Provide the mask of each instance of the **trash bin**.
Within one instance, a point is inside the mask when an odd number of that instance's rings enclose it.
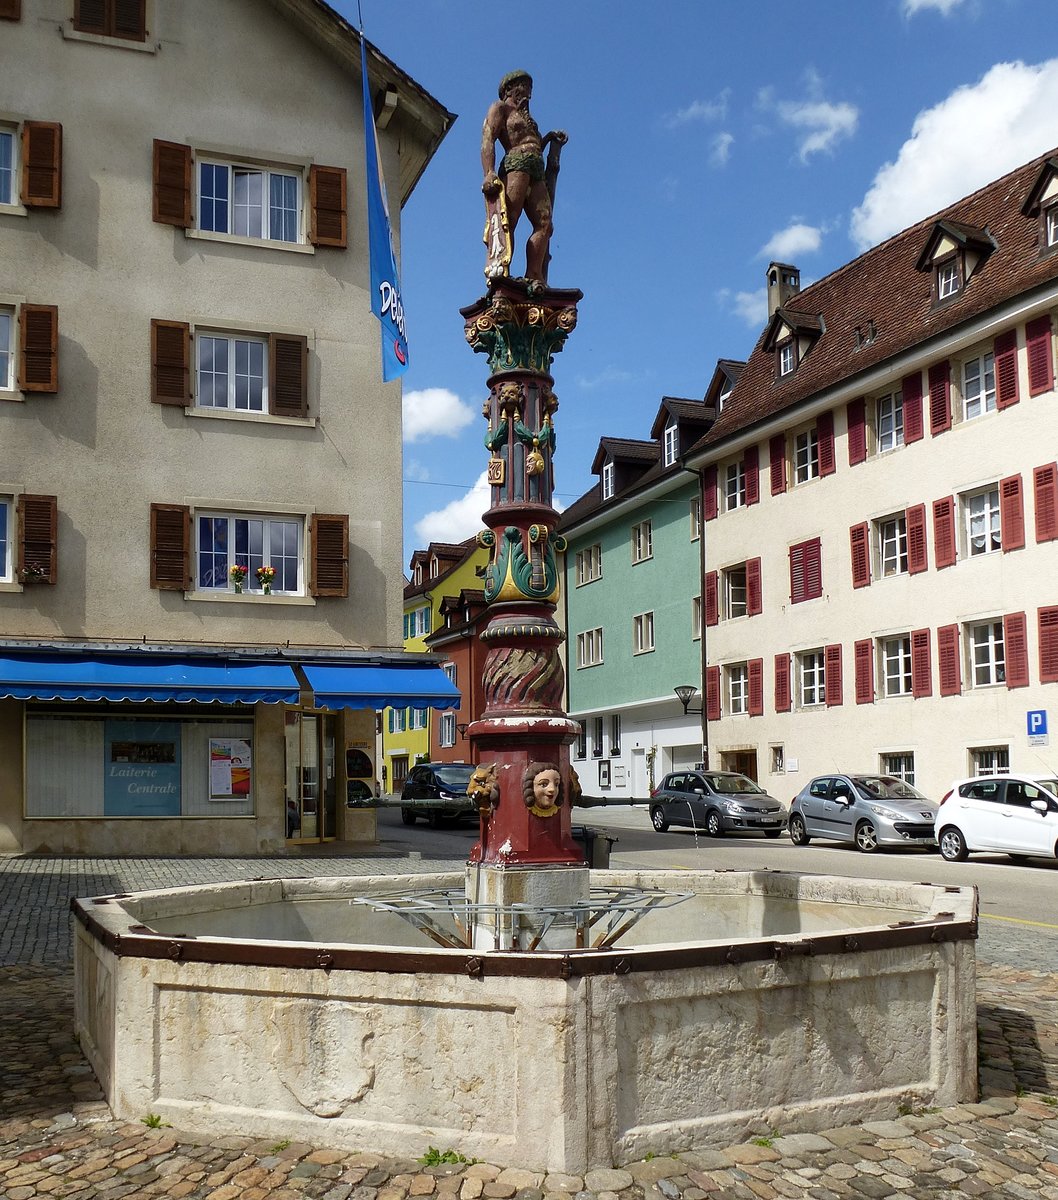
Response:
[[[595,828],[581,825],[572,825],[571,835],[581,848],[585,861],[590,868],[609,868],[612,844],[618,839]]]

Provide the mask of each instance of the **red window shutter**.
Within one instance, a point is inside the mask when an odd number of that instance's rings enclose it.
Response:
[[[912,695],[918,698],[931,696],[932,692],[932,679],[930,633],[930,629],[920,629],[911,632],[912,688]]]
[[[775,654],[775,713],[788,713],[794,705],[789,690],[789,654]]]
[[[792,701],[790,685],[790,656],[786,653],[776,654],[774,661],[774,704],[776,712],[790,712],[792,705]],[[1058,662],[1058,652],[1056,652],[1056,662]],[[1058,620],[1056,620],[1056,629],[1058,629]],[[1058,642],[1058,633],[1055,640]]]
[[[1058,682],[1058,606],[1038,608],[1039,657],[1040,683]]]
[[[56,584],[57,580],[57,500],[56,496],[22,494],[18,499],[18,556],[17,567],[19,580],[24,583]]]
[[[1010,689],[1029,686],[1029,678],[1027,636],[1027,621],[1025,612],[1006,614],[1003,619],[1006,678],[1006,687]]]
[[[805,599],[813,599],[822,596],[821,565],[821,540],[817,538],[805,543]]]
[[[1020,549],[1025,546],[1025,526],[1021,475],[1014,475],[1000,480],[1000,501],[1001,545],[1004,552]]]
[[[905,445],[915,442],[923,438],[922,383],[921,372],[916,372],[902,379],[901,387]]]
[[[314,514],[311,523],[312,555],[312,572],[310,591],[313,596],[348,597],[348,516]]]
[[[270,385],[269,410],[274,415],[285,417],[306,417],[308,413],[307,364],[308,342],[304,335],[282,335],[273,333],[269,335]]]
[[[852,572],[852,581],[854,589],[867,586],[871,583],[870,570],[869,535],[868,523],[864,522],[850,527],[850,537]]]
[[[748,711],[750,716],[762,716],[764,711],[763,696],[763,658],[749,660],[748,667]]]
[[[950,365],[947,360],[929,367],[928,374],[930,423],[931,436],[951,429],[952,419],[950,400]],[[906,411],[905,413],[905,431],[906,429]]]
[[[1029,392],[1030,397],[1053,389],[1053,364],[1051,319],[1048,314],[1027,323],[1026,332]]]
[[[1054,462],[1034,469],[1035,529],[1037,542],[1049,541],[1058,538],[1058,469]]]
[[[874,703],[874,647],[872,638],[855,641],[854,651],[856,704]]]
[[[958,695],[961,690],[961,670],[959,644],[959,625],[953,624],[938,629],[937,634],[938,647],[939,689],[941,696]]]
[[[745,485],[746,506],[759,503],[759,453],[757,445],[747,448],[744,456],[743,465]]]
[[[187,228],[192,225],[192,154],[190,146],[155,139],[153,145],[153,161],[152,176],[153,182],[152,221]]]
[[[994,344],[994,357],[997,409],[1004,409],[1017,403],[1019,398],[1016,330],[1010,330],[996,338]]]
[[[720,698],[720,668],[716,666],[709,666],[706,671],[706,717],[708,721],[718,721],[721,715]]]
[[[770,465],[770,487],[772,496],[784,493],[787,487],[786,472],[785,436],[780,434],[771,438],[769,443]]]
[[[150,324],[151,338],[151,399],[153,403],[185,407],[191,402],[190,385],[190,327],[187,323],[175,322],[152,319]]]
[[[190,559],[191,528],[190,511],[187,506],[151,503],[150,512],[150,587],[162,590],[185,590],[191,586]]]
[[[824,652],[825,686],[825,702],[827,707],[840,706],[843,702],[843,691],[842,648],[841,644],[826,645]]]
[[[847,407],[848,441],[848,459],[850,465],[856,465],[865,461],[867,456],[866,425],[866,404],[864,398],[859,398],[849,403]]]
[[[21,17],[21,0],[0,0],[0,18],[18,21]]]
[[[834,424],[832,411],[819,415],[816,426],[820,476],[826,476],[834,473],[836,468],[834,445]]]
[[[310,169],[309,182],[310,204],[310,222],[309,241],[314,245],[347,249],[347,173],[345,168],[329,167],[314,165]]]
[[[46,393],[58,392],[58,324],[57,307],[48,305],[23,304],[19,311],[19,358],[17,380],[19,390]]]
[[[908,546],[908,573],[913,574],[924,572],[928,565],[927,548],[926,515],[925,505],[921,504],[907,509],[905,515]]]
[[[58,123],[39,121],[25,121],[22,130],[21,200],[26,207],[61,208],[62,159],[62,126]]]
[[[803,543],[790,547],[789,552],[790,576],[790,595],[791,603],[801,603],[805,598],[804,551]]]
[[[719,615],[718,594],[718,574],[716,570],[705,573],[705,618],[707,626],[714,626],[718,624]]]
[[[934,550],[936,567],[940,569],[954,565],[956,558],[955,510],[954,497],[949,496],[933,502]]]
[[[718,470],[715,464],[706,467],[703,478],[703,512],[705,521],[715,519],[718,513]]]
[[[759,615],[762,611],[762,597],[761,558],[757,557],[746,561],[747,609],[747,615]]]

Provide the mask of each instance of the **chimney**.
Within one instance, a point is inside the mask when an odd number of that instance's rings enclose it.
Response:
[[[788,264],[771,262],[767,271],[767,284],[768,318],[772,317],[778,308],[786,304],[789,299],[800,291],[800,273],[798,268]]]

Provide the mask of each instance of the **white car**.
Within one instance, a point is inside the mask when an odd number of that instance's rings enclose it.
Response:
[[[971,852],[1003,852],[1015,859],[1027,857],[1058,858],[1058,778],[1014,774],[981,776],[957,781],[941,800],[935,823],[935,832],[941,856],[948,861],[961,861]]]

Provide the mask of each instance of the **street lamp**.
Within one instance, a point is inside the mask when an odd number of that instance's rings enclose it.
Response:
[[[456,727],[461,739],[465,739],[466,733],[469,727],[469,723],[457,723]]]
[[[682,704],[685,715],[700,715],[703,710],[701,706],[695,709],[690,708],[690,704],[695,695],[698,694],[698,689],[693,685],[678,685],[673,689],[677,697]]]

